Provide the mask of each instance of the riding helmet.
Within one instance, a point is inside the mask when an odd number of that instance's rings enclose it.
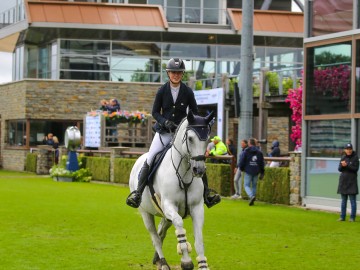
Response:
[[[168,62],[166,66],[166,71],[180,71],[184,72],[185,70],[185,65],[182,59],[178,58],[171,58]]]

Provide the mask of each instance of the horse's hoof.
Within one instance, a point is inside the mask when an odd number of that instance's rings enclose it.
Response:
[[[193,270],[194,268],[194,263],[193,265],[192,261],[188,261],[190,262],[181,262],[181,266],[182,270]]]
[[[161,258],[163,259],[159,259],[156,263],[157,267],[158,270],[171,270],[170,266],[167,263],[166,259],[165,258]]]

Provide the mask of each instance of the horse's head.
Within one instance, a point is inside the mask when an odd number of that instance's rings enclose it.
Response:
[[[182,142],[182,150],[186,155],[192,171],[193,176],[200,177],[205,173],[205,154],[208,141],[211,129],[211,122],[213,118],[213,113],[211,113],[205,117],[198,116],[193,114],[190,110],[187,116],[187,120],[183,123],[185,126],[187,121],[187,126],[184,127],[184,134]]]

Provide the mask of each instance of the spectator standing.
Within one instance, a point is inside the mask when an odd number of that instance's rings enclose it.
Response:
[[[230,138],[229,137],[226,141],[227,148],[228,152],[229,155],[233,155],[235,158],[236,160],[237,156],[237,150],[234,144],[232,139]]]
[[[120,109],[120,104],[117,99],[113,98],[114,99],[111,99],[109,104],[106,106],[106,110],[107,110],[109,114],[115,112],[119,111]]]
[[[270,157],[280,157],[281,152],[280,149],[279,145],[279,141],[275,140],[272,143],[271,152],[267,155]],[[270,163],[270,167],[278,167],[280,166],[280,162],[276,161],[271,161]]]
[[[48,135],[44,137],[43,141],[43,145],[44,144],[52,146],[54,143],[53,136],[54,138],[53,133],[48,133]]]
[[[53,143],[52,147],[54,150],[54,163],[57,164],[58,164],[59,158],[59,141],[57,137],[55,136],[53,136]]]
[[[107,111],[107,107],[109,104],[109,102],[107,100],[103,99],[100,101],[100,106],[98,110],[105,111]]]
[[[342,155],[338,168],[339,172],[341,172],[339,177],[339,181],[337,193],[341,195],[341,212],[340,217],[337,221],[345,221],[346,216],[347,202],[349,196],[351,208],[350,218],[349,221],[354,223],[357,209],[356,196],[358,193],[357,174],[359,167],[359,157],[353,149],[351,142],[345,145],[344,155]]]
[[[214,142],[210,141],[207,146],[206,152],[206,156],[209,156],[210,155],[210,151],[215,148],[215,146]]]
[[[250,199],[249,206],[253,206],[256,199],[256,193],[258,177],[261,181],[263,179],[265,171],[265,163],[263,155],[261,151],[256,147],[256,141],[252,137],[249,141],[249,147],[245,150],[243,155],[241,157],[239,165],[241,171],[245,172],[244,178],[245,190]]]
[[[239,168],[239,164],[242,156],[244,152],[248,146],[248,141],[245,139],[244,138],[241,142],[241,146],[242,150],[240,154],[239,155],[238,161],[234,172],[234,184],[235,194],[230,198],[234,199],[238,199],[241,198],[242,186],[241,170]]]
[[[113,98],[114,99],[111,99],[109,104],[106,106],[106,110],[107,110],[109,115],[115,112],[120,111],[120,104],[117,99]],[[117,122],[112,120],[109,120],[108,125],[111,127],[110,130],[111,141],[116,142],[117,140],[118,135],[117,126]]]

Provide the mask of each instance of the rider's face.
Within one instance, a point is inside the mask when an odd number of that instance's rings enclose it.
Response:
[[[172,84],[176,85],[179,84],[182,79],[183,75],[183,72],[181,71],[169,71],[168,74],[169,78],[172,83]]]

